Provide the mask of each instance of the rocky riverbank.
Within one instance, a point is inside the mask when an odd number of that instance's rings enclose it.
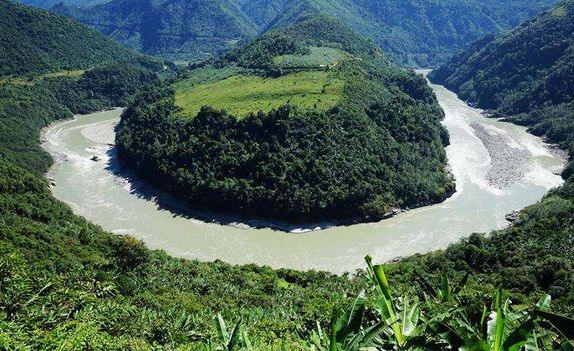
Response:
[[[473,128],[476,137],[480,139],[487,150],[491,160],[491,165],[486,176],[488,184],[499,189],[503,189],[511,186],[515,183],[523,178],[527,171],[528,161],[531,156],[527,150],[513,146],[513,141],[511,137],[494,129],[490,129],[486,125],[477,123],[472,123],[469,125]]]

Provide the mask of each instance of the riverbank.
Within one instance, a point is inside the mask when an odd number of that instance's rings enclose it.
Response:
[[[275,268],[312,269],[341,273],[362,267],[364,254],[373,254],[379,262],[387,262],[397,258],[442,249],[474,232],[488,232],[506,227],[509,223],[504,217],[514,210],[523,208],[537,202],[552,188],[562,183],[562,179],[552,173],[562,162],[545,150],[542,140],[526,133],[524,128],[484,118],[478,110],[468,107],[451,92],[439,86],[432,86],[446,114],[444,123],[451,135],[451,143],[447,148],[449,163],[456,178],[457,194],[442,203],[410,210],[379,222],[325,228],[306,235],[297,235],[267,228],[257,229],[242,225],[243,221],[233,222],[233,218],[217,218],[223,225],[190,211],[186,203],[157,192],[136,178],[127,179],[117,175],[122,171],[108,140],[98,144],[84,137],[94,123],[109,124],[111,120],[119,120],[120,112],[86,116],[78,116],[77,120],[53,128],[48,133],[51,148],[70,157],[55,175],[57,185],[52,191],[57,198],[69,204],[76,213],[118,235],[130,235],[142,240],[152,248],[164,250],[174,256],[205,261],[221,260],[235,264],[255,263]],[[524,148],[535,151],[528,160],[528,174],[545,179],[542,183],[528,175],[503,191],[496,192],[485,182],[490,160],[485,146],[469,125],[473,122],[490,125],[507,132]],[[108,136],[112,135],[113,129],[108,126]],[[90,159],[95,156],[99,158],[97,163]]]
[[[49,169],[45,174],[45,177],[48,181],[48,187],[53,188],[56,184],[55,179],[55,175],[58,171],[61,165],[67,161],[68,159],[66,154],[55,151],[54,149],[49,147],[49,143],[46,136],[47,131],[57,126],[62,125],[68,122],[76,120],[74,115],[73,117],[63,120],[55,121],[51,123],[40,131],[40,145],[44,151],[48,152],[52,158],[53,162]]]
[[[52,165],[45,174],[47,180],[50,188],[56,186],[55,176],[62,164],[68,161],[68,155],[57,151],[52,147],[51,148],[46,133],[51,129],[76,121],[78,116],[84,116],[82,115],[75,115],[66,119],[55,121],[40,130],[40,145],[44,151],[48,152],[52,158],[53,161]],[[94,142],[112,145],[114,144],[115,135],[114,128],[116,123],[112,126],[100,126],[100,124],[95,124],[90,128],[86,128],[86,134],[81,134],[87,139]],[[118,108],[97,111],[89,115],[91,115],[112,111],[123,111],[123,108]]]

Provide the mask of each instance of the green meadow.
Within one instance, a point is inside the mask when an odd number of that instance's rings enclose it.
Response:
[[[293,73],[276,78],[267,78],[256,76],[246,76],[236,75],[208,84],[195,85],[189,80],[182,81],[174,85],[176,104],[183,109],[183,114],[187,116],[195,116],[203,106],[210,106],[217,109],[222,109],[238,117],[244,117],[253,112],[263,111],[267,112],[287,103],[296,106],[301,110],[310,110],[325,111],[335,106],[340,99],[345,84],[334,72],[316,71],[306,71]]]
[[[18,86],[30,85],[34,85],[38,81],[45,79],[65,77],[69,77],[76,78],[82,76],[87,70],[64,70],[62,71],[48,73],[32,77],[33,76],[27,77],[4,77],[0,78],[0,84],[10,84]]]
[[[301,67],[318,67],[322,65],[336,64],[346,58],[350,56],[349,54],[337,49],[326,47],[310,47],[310,53],[306,55],[285,55],[279,56],[274,59],[274,64],[278,67],[282,68]]]

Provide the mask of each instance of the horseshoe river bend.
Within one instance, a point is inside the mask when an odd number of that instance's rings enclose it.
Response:
[[[126,174],[117,161],[114,146],[114,127],[119,121],[121,109],[83,116],[48,127],[43,134],[43,146],[54,155],[58,164],[48,174],[55,185],[52,190],[57,198],[69,204],[76,213],[116,234],[128,234],[144,241],[151,248],[162,249],[175,256],[208,261],[219,259],[231,263],[255,263],[276,268],[284,267],[303,270],[314,269],[340,273],[362,267],[364,255],[370,253],[380,261],[441,249],[474,232],[486,232],[507,226],[506,215],[536,202],[550,189],[562,183],[559,172],[563,165],[563,156],[540,139],[526,132],[526,128],[484,117],[481,110],[470,107],[443,87],[431,84],[446,115],[444,122],[451,136],[451,145],[446,148],[450,166],[456,180],[457,192],[445,202],[404,212],[382,222],[335,227],[322,224],[323,230],[311,231],[293,227],[286,232],[244,225],[233,219],[190,212],[181,202]]]

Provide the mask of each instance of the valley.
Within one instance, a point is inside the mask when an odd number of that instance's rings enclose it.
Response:
[[[446,1],[410,0],[255,0],[251,1],[235,0],[174,0],[164,1],[116,0],[90,6],[78,7],[94,2],[83,0],[67,0],[62,3],[54,0],[20,0],[25,3],[40,3],[58,13],[68,16],[95,28],[126,46],[146,53],[176,60],[198,60],[223,53],[263,33],[290,25],[310,15],[327,15],[341,21],[354,30],[369,38],[399,63],[411,67],[429,67],[446,61],[452,53],[460,50],[487,34],[501,34],[543,10],[556,4],[558,0],[518,0],[504,1],[490,0]]]
[[[149,0],[21,0],[51,11],[0,0],[0,350],[163,350],[290,351],[434,350],[563,351],[574,349],[574,86],[574,0],[565,0],[546,12],[557,0]],[[415,72],[406,67],[434,67]]]
[[[377,223],[337,227],[331,227],[333,223],[318,223],[302,226],[260,221],[246,221],[239,217],[226,216],[205,212],[190,211],[184,203],[151,187],[137,178],[125,177],[113,147],[108,146],[114,139],[112,126],[119,121],[120,110],[89,116],[80,116],[77,120],[53,126],[47,131],[45,147],[56,152],[66,154],[68,160],[54,176],[57,185],[53,190],[55,196],[70,205],[76,212],[113,233],[134,235],[153,248],[162,249],[175,256],[210,261],[218,259],[237,264],[255,263],[278,268],[285,267],[302,270],[315,269],[340,273],[360,268],[364,254],[374,253],[377,260],[385,261],[444,248],[473,232],[486,232],[507,226],[506,214],[539,201],[546,192],[562,183],[560,176],[554,174],[563,166],[563,160],[546,147],[541,140],[527,133],[525,128],[482,117],[481,111],[470,107],[445,88],[434,85],[433,89],[446,115],[444,122],[451,136],[451,145],[447,147],[449,165],[457,181],[457,193],[444,203],[412,210]],[[490,159],[496,159],[498,155],[489,155],[489,149],[473,128],[474,123],[489,131],[493,140],[505,146],[508,151],[499,150],[501,154],[516,150],[526,154],[526,158],[493,164]],[[518,164],[524,165],[524,172],[515,178],[515,183],[501,185],[500,180],[509,177]],[[107,138],[94,143],[93,132],[100,133],[106,129]],[[489,174],[494,171],[499,175],[498,182],[489,183]],[[291,233],[255,228],[273,226]],[[89,159],[95,155],[102,160],[97,163]],[[324,229],[313,233],[301,234],[315,229]]]

